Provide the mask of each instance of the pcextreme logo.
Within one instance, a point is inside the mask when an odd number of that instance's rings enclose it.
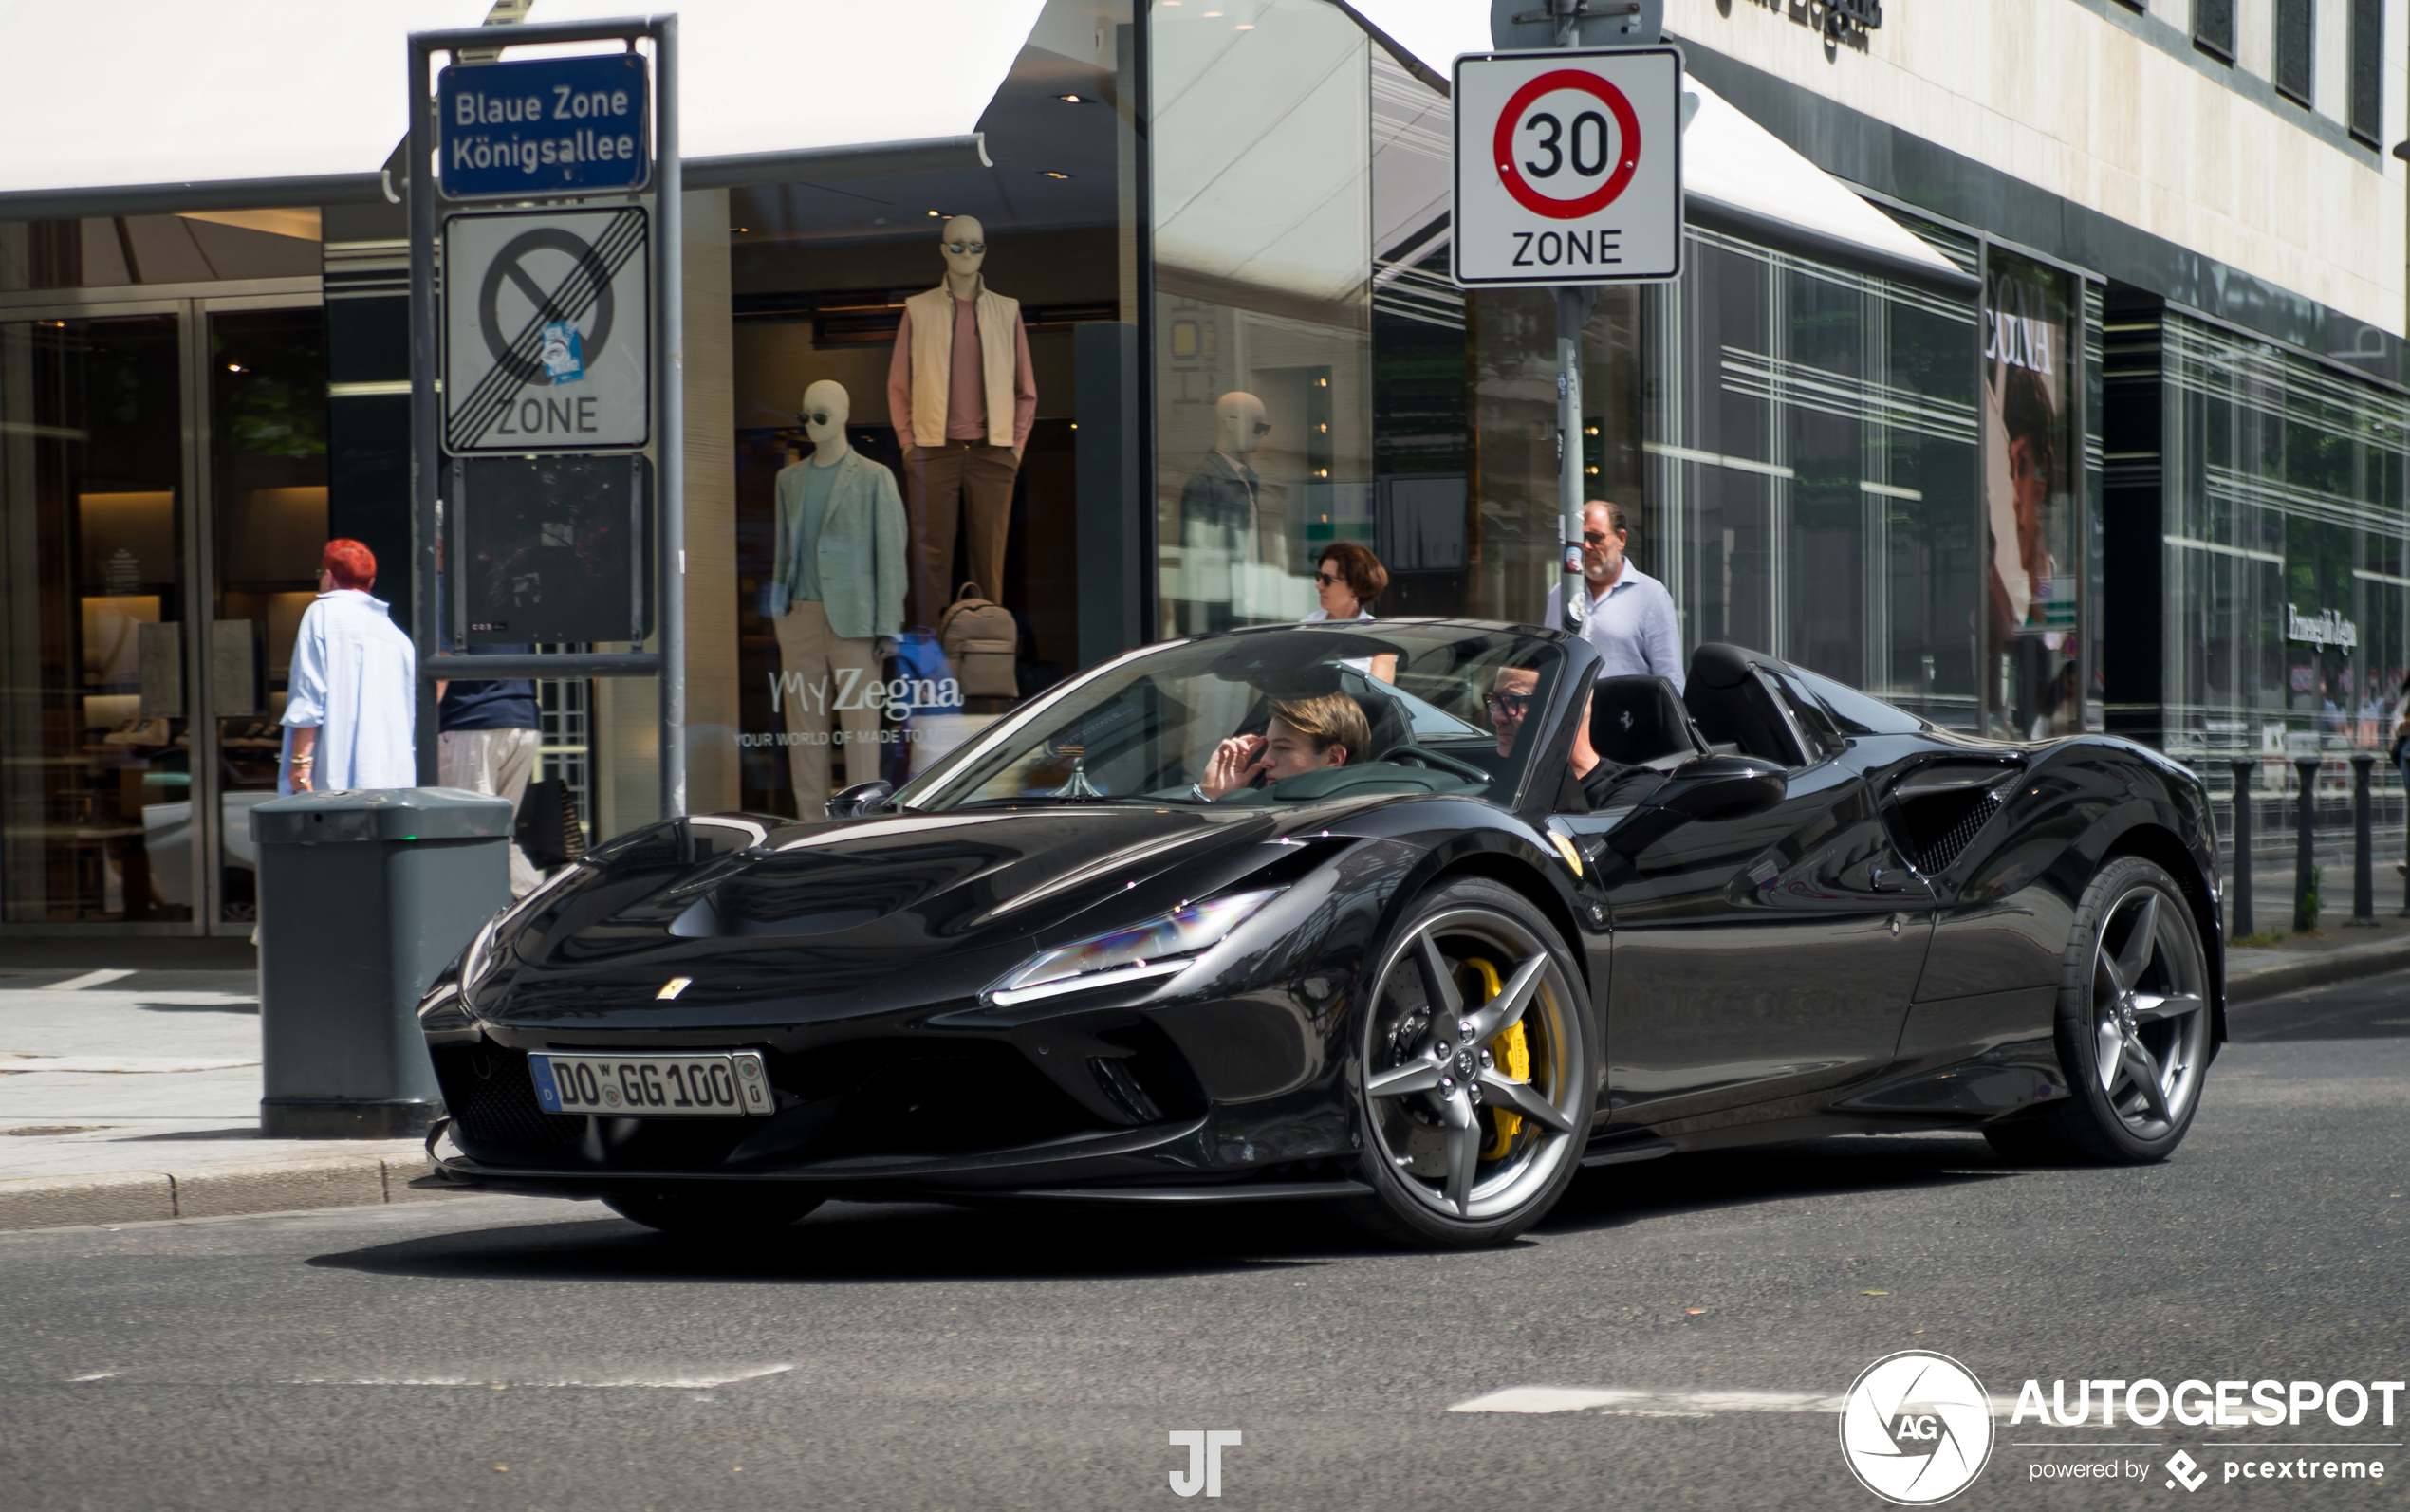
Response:
[[[1989,1400],[1982,1385],[1965,1366],[1944,1355],[1908,1350],[1879,1359],[1854,1381],[1845,1397],[1840,1426],[1841,1447],[1853,1473],[1871,1492],[1899,1505],[1924,1506],[1947,1501],[1977,1479],[1993,1448],[1993,1429]]]

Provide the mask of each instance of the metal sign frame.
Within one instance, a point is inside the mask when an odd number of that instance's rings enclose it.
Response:
[[[577,23],[539,23],[417,32],[408,39],[409,133],[403,151],[411,254],[411,480],[414,519],[412,635],[420,651],[417,738],[419,781],[431,785],[436,778],[437,720],[434,684],[447,678],[650,676],[658,677],[660,810],[665,819],[687,811],[685,647],[684,642],[682,376],[675,355],[682,348],[682,177],[678,136],[677,18],[673,14]],[[446,472],[441,446],[442,413],[436,387],[441,359],[440,311],[436,303],[436,243],[442,198],[432,172],[440,134],[432,61],[440,52],[457,66],[464,52],[487,53],[543,44],[621,41],[631,53],[647,38],[653,43],[653,393],[655,479],[656,652],[543,655],[430,655],[438,642],[436,598],[438,501]],[[535,202],[627,201],[624,188],[528,195]]]

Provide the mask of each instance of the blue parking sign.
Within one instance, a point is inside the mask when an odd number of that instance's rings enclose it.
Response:
[[[438,182],[443,194],[454,199],[575,194],[640,190],[649,179],[651,161],[648,61],[638,53],[449,65],[438,76]]]

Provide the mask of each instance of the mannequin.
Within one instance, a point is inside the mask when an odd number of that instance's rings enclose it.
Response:
[[[941,285],[907,300],[891,358],[888,384],[890,415],[902,449],[915,551],[915,622],[933,625],[954,595],[953,562],[957,530],[967,531],[969,573],[985,596],[1000,600],[1012,488],[1034,418],[1037,394],[1019,301],[989,291],[981,274],[986,249],[984,228],[974,216],[961,215],[946,221],[939,243],[946,272]]]
[[[1261,399],[1248,392],[1232,390],[1215,400],[1214,443],[1182,488],[1180,513],[1182,544],[1193,570],[1218,578],[1258,561],[1279,565],[1286,533],[1266,518],[1266,502],[1260,477],[1247,459],[1257,452],[1270,429]],[[1199,594],[1205,622],[1189,627],[1195,631],[1224,629],[1233,622],[1231,587]]]
[[[901,628],[906,577],[904,514],[892,471],[854,452],[844,432],[851,412],[848,392],[832,380],[812,383],[803,396],[803,423],[813,451],[777,474],[770,606],[781,662],[772,686],[773,708],[784,711],[797,814],[806,821],[823,819],[830,790],[832,712],[848,786],[878,777],[878,700],[866,695],[866,685],[881,678],[881,658]]]

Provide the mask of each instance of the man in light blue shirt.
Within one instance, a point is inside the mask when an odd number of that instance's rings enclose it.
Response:
[[[1686,684],[1678,618],[1670,593],[1661,582],[1631,564],[1625,553],[1630,526],[1622,507],[1593,499],[1585,506],[1583,551],[1585,583],[1573,606],[1582,621],[1582,634],[1603,655],[1599,676],[1651,674],[1666,677],[1678,694]],[[1561,585],[1548,589],[1544,623],[1552,629],[1562,626]]]
[[[387,603],[371,597],[376,566],[368,547],[354,540],[336,540],[324,547],[317,598],[302,617],[290,661],[287,699],[282,718],[286,739],[279,790],[287,792],[406,787],[417,784],[414,739],[417,682],[414,644],[390,619]]]

